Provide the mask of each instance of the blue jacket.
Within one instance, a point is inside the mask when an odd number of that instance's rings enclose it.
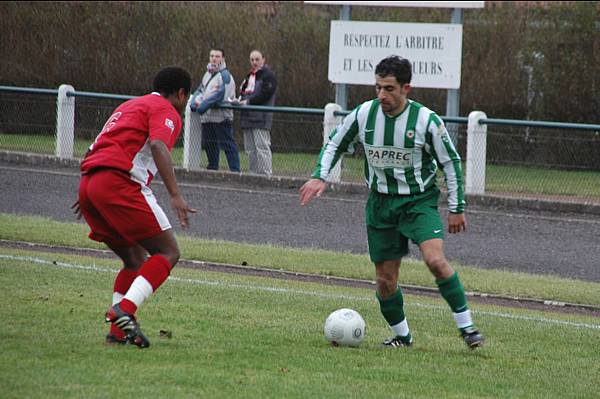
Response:
[[[233,110],[227,109],[220,109],[214,108],[217,104],[235,96],[235,82],[232,75],[226,68],[225,62],[222,62],[218,71],[213,73],[207,71],[203,77],[202,82],[193,95],[190,103],[190,107],[193,112],[198,112],[201,116],[201,123],[220,123],[226,120],[233,121]]]

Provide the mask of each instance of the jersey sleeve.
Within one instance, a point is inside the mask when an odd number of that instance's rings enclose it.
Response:
[[[197,89],[193,92],[191,101],[190,102],[190,108],[192,112],[196,112],[198,108],[202,101],[203,92],[202,91],[202,84],[200,84]]]
[[[180,118],[174,109],[170,109],[166,107],[160,107],[150,111],[149,120],[149,136],[150,140],[159,140],[165,143],[170,150],[173,146],[180,132],[181,126]]]
[[[322,149],[319,156],[316,168],[311,177],[326,180],[329,174],[344,153],[354,154],[355,146],[359,136],[358,116],[359,106],[352,112],[343,119],[342,123],[335,128],[331,133],[327,142]]]
[[[440,167],[444,173],[448,192],[448,208],[451,213],[460,213],[464,212],[465,205],[464,194],[464,182],[460,157],[453,144],[444,123],[438,115],[432,113],[429,119],[427,131],[431,141],[431,148],[434,156]]]
[[[196,110],[198,113],[203,114],[211,108],[212,108],[224,100],[227,86],[231,80],[231,76],[227,70],[222,71],[217,73],[217,76],[214,77],[211,85],[209,85],[206,89],[211,91],[208,91],[203,94],[203,98],[200,104]]]

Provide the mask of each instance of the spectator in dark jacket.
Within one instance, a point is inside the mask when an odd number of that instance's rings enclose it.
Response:
[[[272,172],[271,138],[270,134],[273,116],[272,112],[250,111],[241,111],[241,127],[244,137],[244,146],[249,162],[249,172],[271,176]],[[251,70],[243,81],[240,88],[240,105],[261,105],[270,106],[274,105],[277,82],[275,74],[271,71],[265,63],[265,58],[260,51],[255,50],[250,53]]]

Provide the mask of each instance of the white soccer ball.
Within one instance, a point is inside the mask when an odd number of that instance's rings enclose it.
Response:
[[[334,346],[347,346],[356,347],[360,345],[364,338],[366,333],[366,323],[360,314],[354,310],[345,308],[334,311],[334,312],[329,315],[325,322],[324,329],[324,333],[327,340]]]

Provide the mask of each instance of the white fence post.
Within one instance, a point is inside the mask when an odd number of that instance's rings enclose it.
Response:
[[[324,137],[324,144],[328,142],[330,133],[341,123],[342,117],[334,115],[334,112],[342,111],[342,107],[340,105],[333,103],[328,103],[325,107],[323,127]],[[338,163],[331,171],[327,180],[328,182],[335,183],[339,183],[341,180],[341,172],[342,156]]]
[[[192,112],[188,103],[185,111],[184,134],[183,167],[186,170],[200,170],[201,149],[201,135],[202,135],[200,119],[200,115],[195,112]]]
[[[479,111],[473,111],[468,115],[466,168],[465,194],[485,194],[485,188],[486,158],[487,134],[487,125],[479,124],[479,120],[487,118],[486,113]]]
[[[75,97],[68,97],[66,92],[74,92],[75,90],[72,86],[64,84],[58,88],[56,127],[56,145],[55,154],[58,158],[67,159],[73,158],[75,114]]]

